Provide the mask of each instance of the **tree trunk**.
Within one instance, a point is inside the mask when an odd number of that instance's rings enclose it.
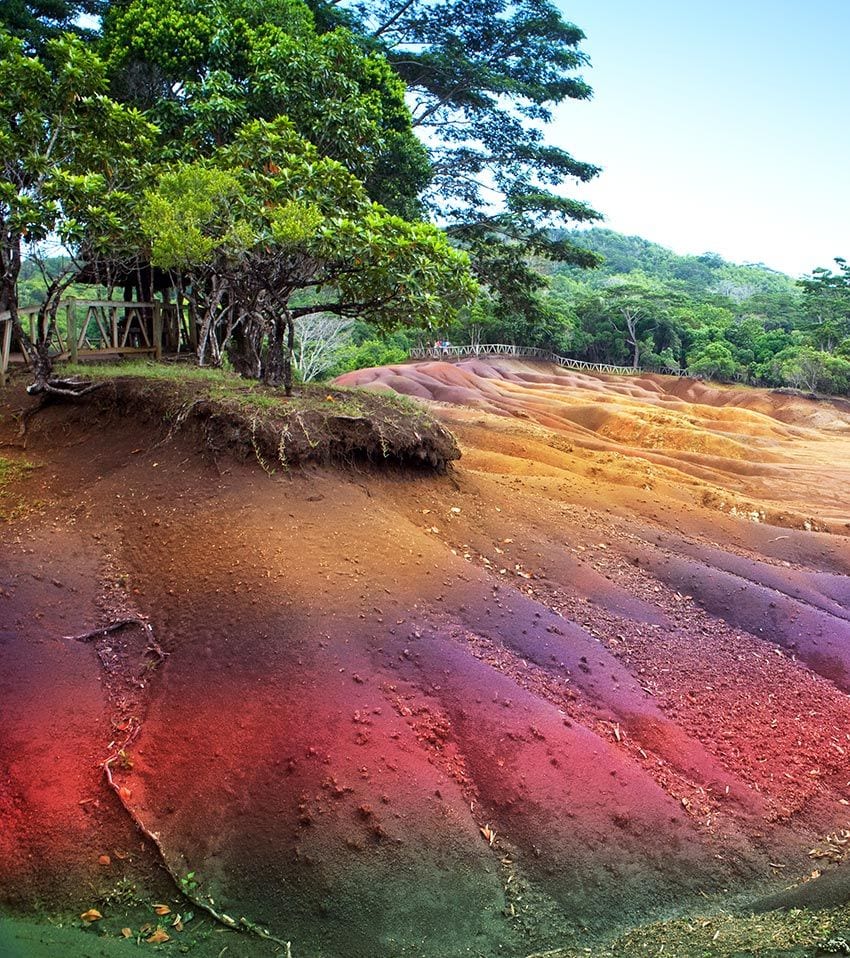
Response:
[[[294,344],[295,329],[293,318],[290,312],[286,311],[285,315],[287,330],[287,346],[284,361],[284,381],[285,393],[288,398],[292,393],[292,375]]]
[[[268,351],[264,374],[264,380],[267,385],[279,386],[285,375],[285,363],[284,356],[287,325],[285,315],[277,314],[270,325],[268,340]]]
[[[235,371],[243,377],[253,379],[262,379],[263,373],[261,353],[262,349],[263,329],[262,323],[253,317],[245,319],[234,328],[233,333],[227,345],[227,354]]]

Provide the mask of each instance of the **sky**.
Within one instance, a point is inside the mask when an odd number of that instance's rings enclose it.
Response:
[[[591,101],[568,101],[557,109],[547,138],[579,159],[603,168],[592,184],[570,187],[567,194],[586,201],[606,216],[602,225],[626,234],[637,234],[686,255],[713,251],[734,262],[759,262],[797,277],[819,266],[832,266],[834,256],[850,257],[850,52],[850,0],[556,0],[566,19],[578,25],[587,36],[580,48],[591,58],[591,67],[580,72],[595,90]]]

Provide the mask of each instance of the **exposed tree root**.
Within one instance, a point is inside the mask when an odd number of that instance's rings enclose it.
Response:
[[[39,395],[44,394],[75,398],[82,396],[101,388],[107,383],[103,382],[80,382],[72,380],[54,379],[46,382],[34,383],[27,387],[27,394],[32,395]]]
[[[159,645],[155,639],[152,626],[146,620],[139,617],[126,617],[112,622],[107,625],[79,635],[69,636],[63,636],[65,640],[87,643],[130,626],[137,625],[145,631],[148,638],[148,647],[146,651],[152,651],[161,663],[168,655]]]

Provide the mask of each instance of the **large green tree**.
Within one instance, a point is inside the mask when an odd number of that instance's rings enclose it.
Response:
[[[336,161],[323,157],[283,117],[272,122],[251,121],[209,159],[183,163],[161,176],[155,189],[147,192],[142,222],[154,264],[172,271],[180,287],[187,291],[199,328],[199,361],[217,363],[232,342],[239,368],[291,389],[295,320],[320,313],[351,317],[367,316],[378,325],[446,320],[457,307],[470,301],[474,288],[466,257],[450,247],[444,235],[431,225],[404,221],[371,201],[361,183]]]
[[[842,258],[835,258],[837,270],[831,270],[823,267],[815,269],[810,276],[799,281],[804,293],[804,308],[810,332],[816,346],[829,353],[834,352],[838,345],[850,335],[850,265]]]
[[[79,26],[80,14],[96,15],[101,13],[106,0],[4,0],[0,6],[0,28],[23,41],[28,52],[44,52],[48,41],[68,32],[91,36],[93,31]]]
[[[131,220],[136,194],[145,176],[144,160],[151,145],[154,131],[138,112],[115,103],[105,95],[106,79],[104,64],[81,41],[70,36],[48,42],[44,59],[27,52],[22,41],[0,30],[0,310],[11,314],[16,337],[36,376],[36,387],[45,388],[51,373],[50,349],[56,325],[56,310],[62,291],[86,268],[95,263],[133,257]],[[47,279],[47,290],[33,339],[19,321],[17,285],[24,255],[36,252],[45,241],[55,244],[56,238],[64,241],[67,257],[62,268]]]
[[[321,155],[336,159],[366,184],[371,196],[396,213],[411,218],[419,213],[418,195],[430,175],[426,152],[412,132],[404,85],[379,52],[366,51],[343,26],[322,34],[316,31],[310,9],[300,0],[222,0],[212,5],[200,0],[132,0],[112,7],[105,20],[103,47],[108,55],[115,93],[145,109],[161,130],[163,155],[185,161],[205,156],[228,143],[245,123],[257,119],[270,121],[285,115]]]
[[[569,100],[589,99],[592,91],[577,72],[588,63],[580,47],[583,31],[563,18],[555,5],[546,0],[348,0],[340,3],[312,0],[318,22],[327,28],[343,21],[355,27],[367,47],[381,49],[408,87],[414,126],[428,148],[433,175],[423,196],[426,205],[454,239],[470,251],[476,273],[506,310],[520,310],[532,325],[544,310],[536,281],[528,272],[522,294],[518,294],[519,260],[535,254],[591,267],[599,260],[568,236],[554,234],[553,228],[600,218],[588,205],[563,195],[564,185],[593,178],[599,170],[551,143],[546,128],[555,108]],[[501,260],[511,267],[500,273],[491,267]]]
[[[375,46],[381,47],[410,90],[414,127],[422,131],[435,165],[428,198],[439,213],[451,223],[494,222],[484,211],[501,207],[514,218],[513,224],[503,217],[497,220],[507,229],[521,224],[529,228],[554,219],[571,220],[595,215],[585,205],[564,199],[552,189],[571,179],[590,180],[599,170],[547,142],[544,127],[556,106],[569,99],[588,99],[592,90],[576,72],[588,62],[579,45],[584,36],[580,29],[564,20],[557,8],[546,0],[436,0],[377,0],[373,3],[340,5],[350,15],[356,10],[361,30]]]

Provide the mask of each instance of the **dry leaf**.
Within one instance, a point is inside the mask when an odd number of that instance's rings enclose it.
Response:
[[[96,909],[92,908],[81,914],[80,918],[89,923],[100,920],[103,918],[102,914]]]
[[[133,934],[131,929],[127,927],[121,929],[121,933],[123,937],[127,939],[131,938]]]
[[[146,939],[146,943],[163,943],[169,941],[170,937],[161,927],[157,927],[156,931],[151,936]]]
[[[171,910],[169,906],[165,904],[159,903],[155,903],[153,907],[156,914],[160,916],[164,916],[170,914]]]
[[[184,929],[184,925],[181,916],[177,915],[173,923],[172,922],[172,927],[178,932],[182,932]]]
[[[108,866],[111,864],[111,860],[110,855],[104,854],[99,856],[98,863],[103,866]]]

